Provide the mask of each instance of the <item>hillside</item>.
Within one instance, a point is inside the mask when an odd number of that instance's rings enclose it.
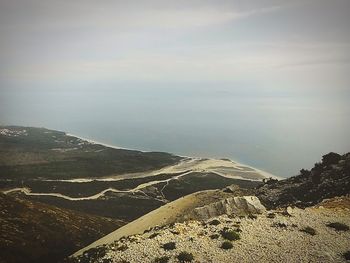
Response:
[[[350,193],[350,153],[342,155],[334,153],[330,153],[323,156],[322,161],[316,164],[310,171],[303,169],[301,170],[299,175],[291,177],[287,179],[278,181],[276,180],[270,180],[268,181],[257,189],[256,194],[266,207],[273,208],[294,205],[300,207],[305,207],[317,204],[325,199],[348,194]]]
[[[1,249],[0,258],[0,262],[6,263],[29,262],[27,263],[48,262],[57,262],[70,254],[74,251],[86,245],[92,241],[119,227],[125,223],[121,221],[95,216],[59,208],[41,203],[11,197],[0,193],[0,209],[1,213],[0,220],[0,245]]]
[[[81,263],[90,262],[98,263],[115,262],[128,262],[132,263],[145,262],[167,262],[171,263],[180,262],[195,262],[220,262],[224,263],[239,262],[245,263],[252,262],[289,262],[293,263],[306,262],[346,262],[344,255],[349,249],[350,231],[340,231],[329,226],[330,223],[341,223],[350,227],[350,214],[349,209],[319,208],[314,207],[305,209],[288,209],[288,215],[279,209],[252,216],[237,217],[224,215],[204,221],[188,221],[150,230],[144,233],[117,240],[109,245],[101,246],[86,253],[79,259]]]
[[[136,150],[117,149],[94,143],[69,135],[64,132],[51,130],[40,128],[13,126],[0,127],[0,174],[1,179],[63,179],[86,178],[96,178],[110,175],[140,172],[157,169],[174,164],[183,158],[166,153],[134,151]]]
[[[122,220],[129,222],[169,202],[181,197],[198,191],[222,188],[235,183],[246,189],[253,188],[260,184],[262,179],[273,176],[262,171],[238,163],[228,159],[185,158],[166,153],[146,152],[113,148],[81,139],[62,132],[40,128],[33,128],[14,126],[0,127],[0,190],[9,195],[77,211]]]
[[[108,233],[116,230],[116,233],[132,233],[139,228],[144,230],[145,224],[140,224],[135,228],[118,228],[125,224],[142,218],[145,214],[154,212],[155,217],[148,221],[148,227],[152,227],[156,224],[187,220],[197,216],[190,212],[198,205],[203,205],[231,195],[217,190],[233,184],[242,187],[235,193],[250,194],[253,188],[261,184],[261,180],[274,176],[264,172],[228,159],[185,158],[166,153],[155,153],[113,148],[81,139],[59,131],[37,128],[11,126],[9,127],[0,127],[0,189],[3,194],[1,201],[5,212],[1,214],[1,221],[5,226],[0,240],[4,245],[3,256],[7,258],[6,262],[53,262],[84,247]],[[176,207],[170,205],[173,200],[178,201]],[[205,192],[192,195],[200,190]],[[187,195],[195,198],[182,198]],[[157,213],[159,207],[163,212]]]
[[[349,232],[350,220],[349,153],[344,155],[329,153],[310,171],[302,170],[300,175],[280,181],[272,179],[264,180],[264,185],[259,185],[254,189],[240,189],[237,185],[214,191],[204,191],[186,196],[168,204],[128,224],[75,253],[72,262],[87,262],[198,262],[345,262],[349,258],[350,230]]]

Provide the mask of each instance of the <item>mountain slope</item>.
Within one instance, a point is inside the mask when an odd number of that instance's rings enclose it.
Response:
[[[63,132],[41,128],[10,126],[0,127],[0,179],[33,179],[37,178],[42,179],[66,179],[94,177],[101,177],[113,174],[117,174],[141,172],[157,169],[176,163],[183,158],[168,153],[154,152],[145,152],[107,147],[100,144],[95,144],[67,134]]]
[[[81,263],[91,262],[96,263],[117,262],[142,263],[165,262],[173,263],[182,262],[178,258],[181,253],[185,252],[193,256],[193,262],[209,263],[214,262],[226,263],[239,262],[245,263],[258,262],[288,262],[292,263],[309,262],[315,263],[322,262],[347,262],[343,255],[349,248],[350,231],[338,231],[328,226],[329,223],[340,222],[350,227],[350,214],[349,209],[319,208],[313,208],[302,209],[296,208],[288,210],[288,215],[279,210],[272,210],[266,213],[249,217],[232,217],[224,215],[205,221],[190,221],[153,229],[149,232],[120,239],[108,245],[99,247],[80,259]],[[233,241],[228,234],[231,230],[235,233]]]
[[[294,205],[301,207],[305,207],[317,204],[318,203],[327,198],[331,198],[337,196],[345,195],[350,193],[350,153],[342,155],[334,153],[330,153],[325,155],[324,155],[321,162],[316,164],[310,171],[303,169],[301,170],[299,175],[280,181],[274,180],[268,181],[257,189],[256,194],[265,206],[272,208],[283,206]]]
[[[300,175],[279,181],[273,179],[265,180],[265,184],[254,189],[240,189],[236,186],[214,191],[204,191],[186,196],[168,204],[130,223],[74,254],[72,261],[101,263],[114,262],[184,262],[184,258],[196,262],[243,262],[346,262],[350,241],[350,192],[349,181],[350,153],[342,155],[329,153],[310,171],[302,170]],[[257,197],[235,197],[254,193],[269,210],[263,209]],[[247,203],[243,200],[253,200]]]
[[[62,259],[76,250],[86,245],[90,242],[121,226],[125,222],[86,214],[63,209],[36,202],[14,198],[0,193],[0,212],[1,210],[0,223],[1,227],[0,234],[0,245],[1,249],[0,258],[0,263],[35,262],[56,262]]]

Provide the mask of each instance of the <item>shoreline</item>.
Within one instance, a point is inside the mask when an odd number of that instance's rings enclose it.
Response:
[[[145,153],[156,152],[161,152],[159,151],[147,151],[135,149],[121,147],[114,145],[106,143],[101,142],[93,139],[90,139],[73,134],[69,132],[65,132],[66,135],[69,136],[75,137],[93,144],[98,144],[107,147],[115,149],[124,150],[136,151]],[[257,172],[263,175],[267,178],[270,178],[280,180],[286,179],[286,178],[274,175],[269,172],[260,169],[237,161],[230,158],[225,158],[238,165],[253,169]],[[166,152],[164,153],[166,153],[184,158],[197,159],[197,158],[202,159],[204,159],[219,160],[219,158],[211,158],[195,156],[188,156]]]

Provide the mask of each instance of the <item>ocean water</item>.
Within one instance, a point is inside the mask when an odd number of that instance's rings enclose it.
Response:
[[[342,153],[350,151],[349,131],[350,127],[349,119],[350,113],[346,98],[303,96],[299,94],[271,94],[251,92],[234,92],[229,89],[190,88],[162,88],[144,87],[142,88],[129,88],[74,90],[56,90],[36,89],[16,91],[12,90],[3,91],[0,100],[0,123],[44,127],[65,131],[91,139],[121,147],[152,151],[164,151],[187,156],[230,158],[261,169],[276,175],[284,177],[295,175],[302,168],[309,168],[325,154],[331,151]]]

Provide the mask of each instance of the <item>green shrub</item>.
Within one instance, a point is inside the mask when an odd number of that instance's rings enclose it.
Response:
[[[313,228],[308,226],[300,230],[301,231],[309,234],[313,236],[314,235],[316,235],[316,230]]]
[[[350,250],[346,252],[343,254],[343,256],[346,260],[350,260]]]
[[[213,219],[215,220],[210,221],[209,224],[212,225],[218,225],[222,223],[217,219]]]
[[[349,230],[349,226],[348,226],[345,224],[338,222],[335,222],[327,224],[327,226],[333,228],[338,231],[347,231]]]
[[[251,214],[250,215],[249,213],[248,218],[253,220],[257,219],[257,215]]]
[[[232,243],[228,241],[224,241],[221,245],[222,250],[223,249],[227,249],[225,250],[230,249],[233,247]]]
[[[282,222],[283,223],[279,222],[275,222],[270,226],[274,227],[278,228],[276,227],[281,228],[287,228],[287,225],[286,224]]]
[[[116,248],[117,251],[124,251],[128,249],[128,246],[124,244]]]
[[[173,250],[177,247],[176,246],[175,242],[170,242],[163,244],[162,247],[164,250]]]
[[[213,234],[209,236],[211,239],[218,239],[219,238],[219,234]]]
[[[177,259],[181,262],[192,262],[194,258],[193,254],[185,251],[182,251],[182,253],[181,251],[177,257]]]
[[[276,217],[275,213],[268,213],[267,216],[267,218],[271,218],[271,219]]]
[[[231,241],[238,240],[240,239],[240,234],[233,230],[228,230],[224,229],[221,233],[221,234],[223,238]]]
[[[161,235],[157,232],[154,233],[149,236],[149,239],[152,239],[159,235]]]
[[[166,256],[161,256],[163,257],[157,257],[154,261],[154,263],[167,263],[169,261],[170,257]]]

